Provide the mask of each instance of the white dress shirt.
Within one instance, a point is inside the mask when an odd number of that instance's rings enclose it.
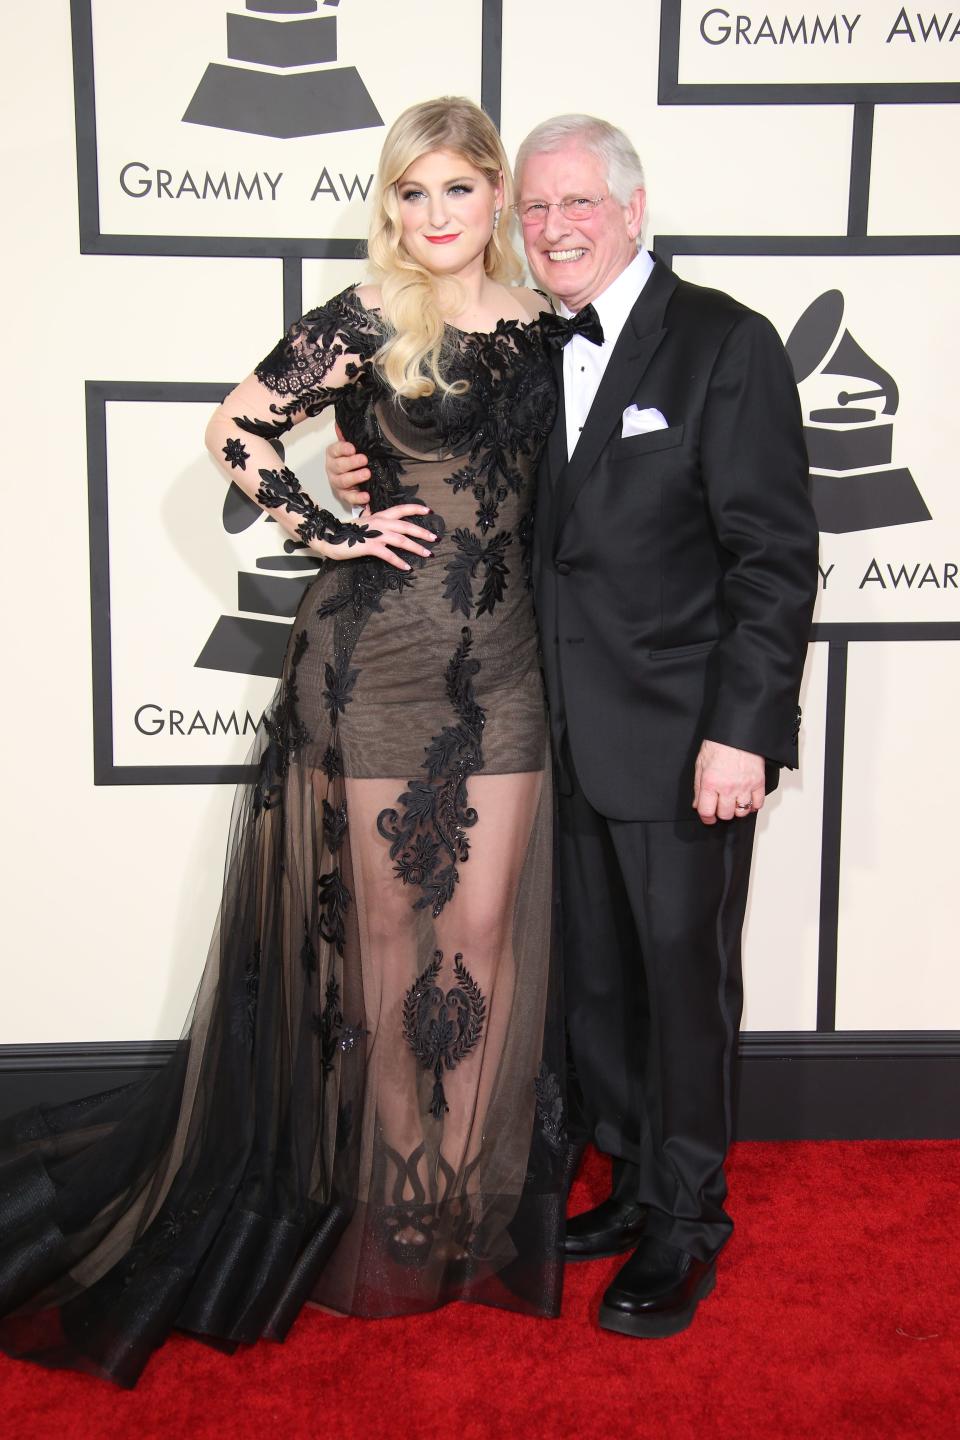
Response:
[[[653,258],[646,249],[640,247],[636,257],[593,303],[603,330],[604,342],[599,346],[575,334],[563,349],[563,377],[568,459],[572,456],[606,367],[619,336],[654,266]],[[561,302],[560,313],[569,318],[574,313]]]

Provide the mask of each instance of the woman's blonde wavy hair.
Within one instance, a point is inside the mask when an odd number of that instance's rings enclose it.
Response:
[[[439,280],[409,255],[404,245],[397,183],[409,166],[426,153],[442,149],[461,155],[495,186],[502,180],[504,218],[495,226],[484,252],[484,273],[497,282],[510,282],[521,274],[521,264],[509,236],[509,209],[513,201],[513,177],[498,132],[489,117],[473,101],[460,97],[443,97],[408,107],[391,127],[382,150],[374,194],[368,248],[372,272],[381,285],[381,312],[391,332],[376,355],[376,365],[392,388],[403,397],[427,396],[438,389],[445,394],[464,389],[464,383],[449,385],[442,373],[444,334],[442,303],[446,300],[449,314],[458,310],[455,280]]]

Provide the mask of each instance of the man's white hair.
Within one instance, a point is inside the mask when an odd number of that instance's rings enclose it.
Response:
[[[547,120],[533,129],[522,142],[518,152],[515,170],[517,194],[522,194],[523,173],[526,162],[532,155],[555,152],[573,141],[599,158],[604,165],[610,194],[621,204],[626,204],[636,189],[645,187],[643,167],[632,142],[622,130],[596,117],[584,114],[565,114]]]

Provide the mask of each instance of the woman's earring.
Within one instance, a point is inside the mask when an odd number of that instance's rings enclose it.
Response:
[[[501,214],[501,207],[497,206],[494,211],[493,220],[493,229],[495,232],[498,227]]]

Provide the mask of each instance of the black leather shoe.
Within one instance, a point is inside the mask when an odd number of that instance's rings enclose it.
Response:
[[[602,1328],[632,1336],[655,1338],[670,1336],[687,1328],[693,1320],[699,1302],[713,1291],[716,1281],[716,1261],[699,1261],[685,1252],[649,1237],[640,1243],[636,1251],[621,1269],[603,1297],[598,1321]]]
[[[590,1260],[613,1256],[631,1249],[636,1245],[642,1233],[646,1212],[639,1204],[610,1197],[595,1208],[569,1219],[567,1223],[564,1251],[566,1260]]]

